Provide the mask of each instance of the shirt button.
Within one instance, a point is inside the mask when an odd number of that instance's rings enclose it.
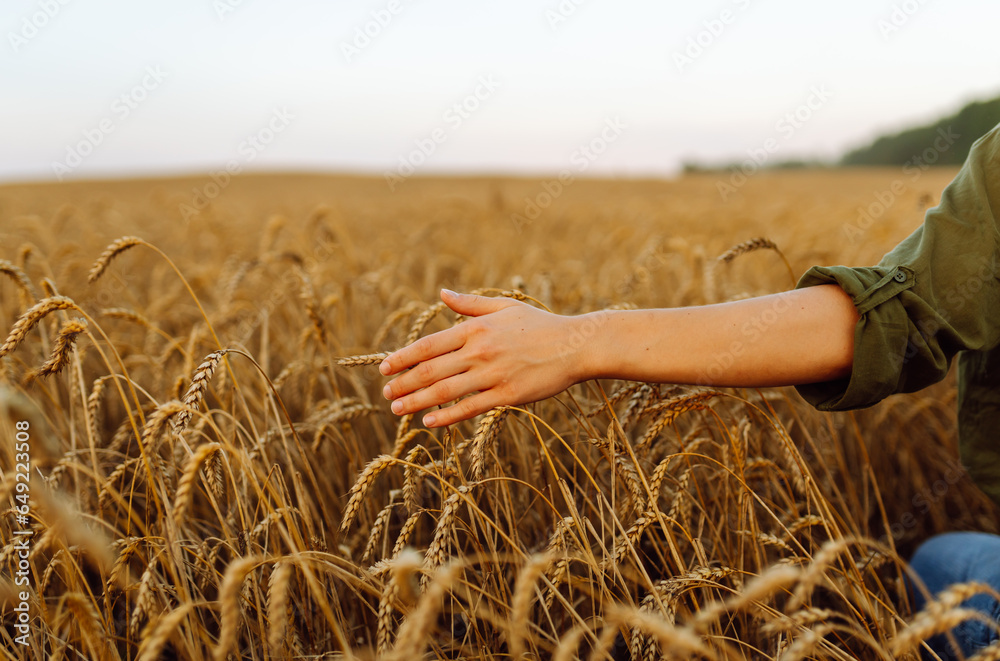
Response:
[[[893,277],[895,281],[901,283],[906,281],[907,277],[906,273],[902,271],[897,271]]]

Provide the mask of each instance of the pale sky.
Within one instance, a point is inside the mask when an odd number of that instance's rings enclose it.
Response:
[[[684,160],[716,161],[742,158],[771,139],[778,149],[770,158],[834,157],[888,129],[933,119],[972,100],[1000,95],[1000,4],[993,0],[843,0],[835,4],[784,0],[723,0],[697,3],[644,0],[511,0],[487,3],[452,0],[371,0],[347,2],[248,0],[176,0],[166,3],[95,0],[6,0],[0,34],[0,181],[209,172],[229,166],[252,170],[454,173],[550,173],[565,169],[609,176],[671,175]]]

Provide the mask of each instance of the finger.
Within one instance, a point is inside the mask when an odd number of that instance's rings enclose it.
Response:
[[[442,427],[469,419],[486,412],[504,403],[491,389],[466,398],[451,406],[428,413],[423,418],[423,423],[427,428]]]
[[[460,314],[473,317],[491,313],[520,303],[512,299],[503,297],[490,297],[468,294],[460,294],[447,289],[441,289],[441,298],[452,310]]]
[[[382,393],[386,399],[393,400],[409,394],[447,378],[467,371],[469,367],[468,362],[460,357],[461,352],[452,352],[424,361],[417,364],[412,368],[387,383],[384,387]]]
[[[479,381],[479,377],[469,372],[464,372],[439,381],[425,388],[394,400],[391,406],[391,411],[397,415],[403,415],[445,404],[469,394],[485,388],[489,385]]]
[[[426,360],[449,353],[464,345],[466,329],[458,326],[426,336],[391,354],[383,360],[379,367],[380,374],[388,376]]]

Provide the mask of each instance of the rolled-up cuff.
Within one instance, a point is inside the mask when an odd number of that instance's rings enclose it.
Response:
[[[796,285],[796,289],[825,284],[837,284],[850,296],[859,314],[854,336],[854,357],[849,378],[796,386],[798,392],[817,409],[826,411],[856,409],[870,406],[898,391],[902,366],[905,361],[910,334],[910,322],[907,312],[897,295],[914,286],[914,274],[910,269],[900,266],[882,266],[859,268],[834,266],[830,267],[814,267],[805,273]]]

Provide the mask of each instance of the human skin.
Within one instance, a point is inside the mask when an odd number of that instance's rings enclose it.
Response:
[[[857,312],[849,296],[837,285],[823,285],[728,303],[683,308],[601,311],[575,316],[557,315],[515,300],[468,295],[442,290],[441,298],[452,310],[469,318],[454,327],[427,336],[389,355],[379,366],[383,376],[397,375],[382,391],[398,416],[443,405],[422,417],[426,427],[440,427],[468,419],[501,405],[516,405],[541,400],[586,380],[601,378],[665,383],[741,387],[793,385],[845,378],[851,373]]]

